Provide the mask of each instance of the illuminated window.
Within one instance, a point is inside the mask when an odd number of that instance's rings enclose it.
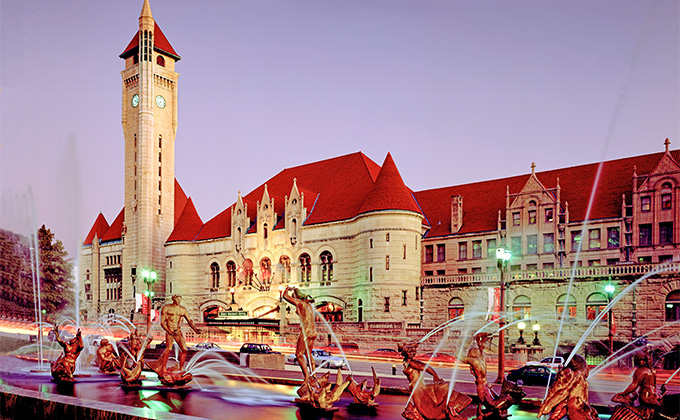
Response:
[[[473,259],[478,259],[482,258],[482,242],[480,241],[472,241],[473,255]]]
[[[680,290],[674,290],[667,295],[665,303],[665,307],[666,321],[676,321],[680,320]]]
[[[536,224],[537,222],[537,211],[535,210],[529,210],[528,213],[528,222],[531,226],[531,224]]]
[[[607,228],[607,248],[618,248],[620,243],[619,242],[619,229],[618,227],[615,227],[611,228]]]
[[[587,297],[586,302],[586,316],[587,320],[595,320],[598,315],[603,312],[608,303],[608,301],[605,295],[601,293],[593,293]],[[607,317],[603,316],[601,320],[606,321]]]
[[[662,194],[661,197],[661,206],[662,210],[670,210],[672,207],[672,195],[670,194]]]
[[[457,297],[454,297],[449,301],[448,306],[448,319],[453,319],[465,316],[464,315],[464,304],[463,300]]]
[[[563,315],[566,304],[567,315],[567,319],[572,319],[572,320],[576,318],[576,302],[575,298],[571,295],[564,294],[559,296],[556,302],[557,319],[561,319]]]
[[[589,249],[600,249],[600,242],[601,234],[600,229],[590,229],[589,232]]]
[[[309,255],[305,253],[301,255],[299,260],[300,264],[301,274],[300,281],[304,283],[305,282],[311,282],[311,259]]]
[[[651,197],[647,196],[645,197],[641,197],[641,211],[643,212],[647,212],[651,211]]]
[[[519,212],[514,212],[513,214],[512,212],[513,226],[519,226],[520,224],[521,216]]]
[[[553,210],[552,208],[546,208],[545,211],[545,222],[548,223],[552,223],[554,219]]]
[[[518,295],[513,301],[512,310],[513,308],[513,320],[530,319],[531,315],[531,302],[530,298],[524,295]]]

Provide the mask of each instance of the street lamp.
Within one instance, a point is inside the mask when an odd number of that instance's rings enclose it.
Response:
[[[500,271],[500,306],[499,329],[498,360],[498,376],[495,382],[498,383],[502,383],[504,378],[505,338],[505,330],[504,332],[505,320],[504,316],[505,308],[505,297],[506,287],[504,273],[507,268],[508,262],[511,257],[511,251],[502,247],[496,249],[497,266]]]
[[[229,289],[229,291],[231,294],[231,304],[235,304],[236,303],[234,298],[235,292],[234,286]]]
[[[147,298],[147,336],[150,332],[151,316],[151,300],[154,295],[152,288],[157,279],[157,275],[155,271],[144,269],[142,273],[142,277],[144,282],[147,286],[147,290],[145,291],[145,295]]]
[[[525,341],[523,337],[523,332],[526,327],[526,325],[524,322],[520,322],[518,323],[519,335],[518,344],[525,344]]]
[[[539,346],[541,344],[539,340],[538,335],[540,329],[540,325],[538,323],[534,323],[536,324],[533,324],[532,328],[534,332],[535,337],[533,341],[533,345]]]
[[[286,305],[282,297],[283,293],[285,289],[281,283],[278,287],[279,295],[279,313],[280,317],[279,326],[279,339],[281,343],[285,342],[284,330],[285,318],[284,308]]]
[[[613,317],[613,313],[612,308],[609,308],[608,313],[608,342],[610,353],[611,355],[614,352],[613,347],[613,333],[612,329]],[[608,284],[605,286],[605,290],[608,299],[608,303],[610,303],[614,294],[615,288],[612,284]]]
[[[278,287],[279,297],[279,302],[282,302],[282,296],[284,289],[283,285],[281,283]]]

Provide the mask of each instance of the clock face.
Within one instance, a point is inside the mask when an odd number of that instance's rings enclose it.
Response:
[[[131,101],[133,107],[137,107],[139,105],[140,99],[139,95],[138,94],[134,94]]]
[[[155,97],[156,104],[157,106],[162,109],[166,106],[166,101],[164,97],[160,95],[159,95]]]

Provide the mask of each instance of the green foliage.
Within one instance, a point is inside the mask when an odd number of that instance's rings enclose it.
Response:
[[[74,304],[74,292],[71,281],[72,277],[72,264],[65,259],[69,255],[65,250],[63,244],[60,240],[55,240],[53,233],[43,225],[38,231],[38,244],[40,251],[40,258],[41,300],[42,308],[46,310],[47,314],[55,314]]]

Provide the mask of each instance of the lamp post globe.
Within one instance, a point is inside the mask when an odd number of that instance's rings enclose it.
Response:
[[[495,382],[498,383],[502,383],[504,378],[505,346],[505,299],[506,287],[504,273],[507,268],[507,264],[511,258],[511,251],[502,247],[496,249],[497,266],[500,272],[500,300],[499,304],[500,308],[499,325],[498,363],[498,376]]]

